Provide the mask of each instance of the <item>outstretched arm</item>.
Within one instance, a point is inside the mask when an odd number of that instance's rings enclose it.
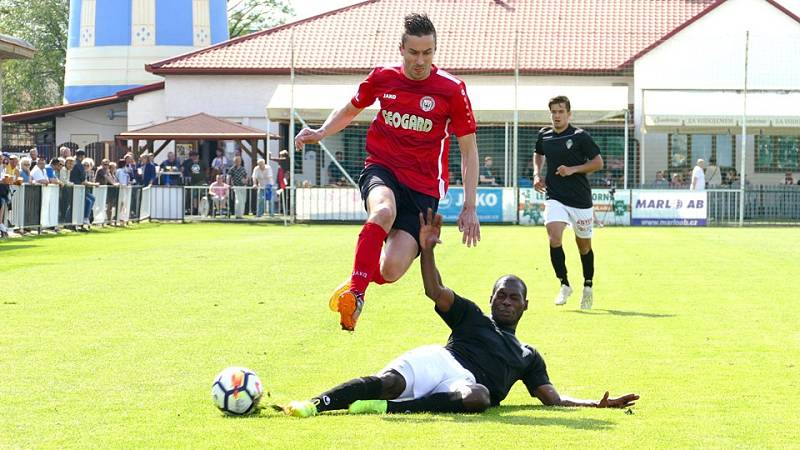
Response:
[[[337,133],[346,127],[363,109],[355,107],[350,101],[346,105],[332,112],[321,127],[317,129],[303,128],[297,135],[295,139],[295,145],[298,150],[302,150],[305,144],[315,144],[326,137]]]
[[[635,394],[629,394],[614,398],[609,398],[609,393],[607,390],[600,401],[577,399],[559,395],[554,386],[550,384],[546,384],[538,387],[535,391],[535,395],[544,405],[549,406],[580,407],[613,408],[622,408],[634,405],[639,396]]]
[[[443,285],[440,275],[435,263],[434,250],[435,245],[441,242],[439,239],[442,223],[442,216],[439,214],[434,215],[430,207],[426,214],[420,213],[419,218],[421,227],[419,237],[421,250],[420,261],[421,272],[423,280],[426,296],[435,302],[436,306],[440,311],[445,312],[449,311],[454,301],[454,295],[453,291]]]

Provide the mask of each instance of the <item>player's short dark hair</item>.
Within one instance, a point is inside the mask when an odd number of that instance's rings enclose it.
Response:
[[[512,274],[508,274],[500,277],[494,284],[492,292],[493,297],[502,281],[507,279],[512,280],[518,282],[522,286],[522,290],[523,298],[527,300],[527,286],[523,280],[517,276]]]
[[[548,103],[548,110],[550,110],[553,104],[564,104],[566,108],[566,109],[569,113],[571,110],[571,106],[570,101],[567,96],[560,95],[550,99]]]
[[[404,16],[404,32],[401,39],[403,44],[406,42],[406,36],[410,35],[420,37],[428,35],[433,35],[435,43],[436,41],[436,31],[432,22],[426,14],[412,13]]]
[[[61,162],[57,157],[53,158],[52,158],[50,162],[51,165],[57,164]]]

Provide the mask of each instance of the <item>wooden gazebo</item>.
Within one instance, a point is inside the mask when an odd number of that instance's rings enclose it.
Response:
[[[138,154],[141,140],[146,142],[145,148],[156,156],[172,142],[193,144],[193,148],[197,150],[199,141],[239,141],[243,150],[251,157],[252,161],[256,161],[259,156],[266,158],[264,152],[259,149],[259,141],[263,141],[263,148],[268,149],[268,139],[278,139],[278,136],[264,131],[212,116],[205,113],[200,113],[191,116],[175,119],[140,129],[124,132],[115,136],[116,146],[121,147],[127,147],[126,141],[132,141],[132,150]]]

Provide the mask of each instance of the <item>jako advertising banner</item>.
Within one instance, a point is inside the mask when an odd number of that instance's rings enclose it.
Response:
[[[514,214],[504,214],[504,211],[509,211],[513,213],[513,189],[495,188],[487,188],[479,187],[477,190],[477,212],[480,223],[487,223],[513,222],[515,218]],[[462,208],[464,196],[464,191],[462,187],[450,187],[445,197],[439,201],[438,212],[442,215],[444,220],[448,222],[454,222],[457,220]],[[504,207],[504,201],[511,203]]]
[[[707,193],[703,191],[640,190],[639,190],[632,191],[632,198],[631,203],[633,208],[631,221],[631,225],[652,226],[705,226],[707,222]]]
[[[592,189],[592,196],[594,208],[595,222],[605,225],[630,225],[631,217],[630,190],[623,190]],[[538,192],[531,188],[521,188],[518,207],[519,213],[519,223],[525,225],[540,225],[544,223],[545,194]]]

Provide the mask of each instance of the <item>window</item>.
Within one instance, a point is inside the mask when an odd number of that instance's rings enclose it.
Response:
[[[800,137],[792,136],[771,136],[755,135],[755,150],[756,172],[775,172],[796,171],[800,169]]]
[[[735,168],[735,136],[731,135],[686,134],[670,134],[668,141],[668,161],[670,170],[689,169],[694,166],[698,159],[704,159],[708,165],[712,161],[716,161],[719,168]]]
[[[711,160],[712,156],[712,145],[713,137],[710,135],[704,135],[696,134],[692,136],[692,151],[690,163],[694,163],[698,159],[702,159],[707,162]]]
[[[716,159],[719,167],[734,167],[734,141],[732,135],[718,135],[716,138]]]
[[[688,167],[690,158],[689,149],[689,135],[682,135],[672,134],[669,139],[669,160],[670,168],[679,168]]]

